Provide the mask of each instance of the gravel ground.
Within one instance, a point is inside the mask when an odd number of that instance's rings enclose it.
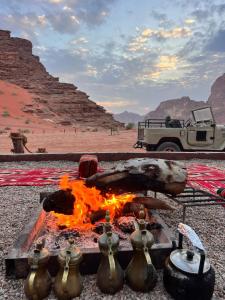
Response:
[[[0,194],[1,203],[0,216],[1,223],[0,240],[0,299],[19,300],[26,299],[23,295],[23,280],[10,280],[5,278],[4,256],[6,255],[9,248],[17,237],[23,226],[29,219],[31,215],[39,206],[39,193],[42,191],[52,191],[56,189],[56,186],[45,186],[43,187],[0,187]],[[211,263],[214,267],[216,272],[216,282],[214,296],[214,300],[225,299],[225,236],[224,225],[225,209],[218,206],[207,208],[190,208],[187,210],[186,223],[194,228],[201,238],[207,250]],[[158,271],[159,279],[156,288],[149,294],[136,293],[131,290],[125,285],[122,291],[113,296],[106,296],[100,293],[95,283],[95,276],[85,276],[84,281],[84,288],[80,299],[144,299],[171,299],[164,289],[162,283],[162,274]],[[59,167],[68,167],[75,163],[62,161],[60,162],[38,162],[8,163],[1,163],[0,168],[18,168]],[[177,206],[177,210],[170,212],[159,212],[170,228],[174,231],[181,220],[181,208]],[[187,163],[197,162],[203,164],[220,167],[225,169],[224,161],[200,161],[192,160]],[[106,163],[103,167],[109,167],[113,164]],[[52,294],[48,299],[55,299]]]

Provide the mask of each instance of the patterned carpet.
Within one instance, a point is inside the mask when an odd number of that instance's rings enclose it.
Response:
[[[61,176],[67,174],[69,175],[72,180],[78,177],[78,168],[74,167],[72,168],[63,169],[57,168],[50,168],[28,169],[0,169],[0,186],[31,186],[29,185],[38,186],[50,185],[54,184],[57,185]],[[225,187],[225,171],[221,170],[220,169],[199,164],[191,164],[188,168],[188,185],[194,188],[207,191],[215,194],[219,187]]]

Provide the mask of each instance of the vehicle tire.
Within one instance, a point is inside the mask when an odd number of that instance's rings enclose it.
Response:
[[[152,151],[153,150],[152,146],[148,145],[146,145],[146,151]]]
[[[156,149],[156,151],[160,151],[175,152],[180,152],[181,150],[181,149],[176,143],[172,142],[164,142],[160,144]]]

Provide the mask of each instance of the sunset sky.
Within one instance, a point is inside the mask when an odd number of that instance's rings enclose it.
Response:
[[[61,81],[73,83],[88,94],[92,100],[104,106],[109,112],[120,112],[126,110],[144,114],[156,108],[161,101],[186,96],[196,100],[207,100],[211,85],[216,78],[225,72],[225,1],[191,0],[187,1],[179,0],[53,0],[0,0],[0,28],[12,31],[13,36],[23,37],[31,40],[34,46],[33,53],[40,56],[42,62],[51,74],[59,77]]]

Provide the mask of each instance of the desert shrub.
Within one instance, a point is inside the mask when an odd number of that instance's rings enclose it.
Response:
[[[14,92],[10,94],[13,96],[17,96],[17,93]]]
[[[5,130],[11,130],[11,128],[9,127],[5,127]]]
[[[30,122],[30,120],[28,118],[25,122],[25,124],[29,124]]]
[[[97,132],[98,130],[98,128],[94,128],[93,127],[92,132]]]
[[[128,123],[125,128],[127,129],[125,130],[129,130],[134,128],[135,126],[135,124],[133,123]]]
[[[8,111],[3,111],[2,116],[5,117],[9,117],[10,115]]]
[[[0,90],[0,95],[3,95],[4,93],[4,92]]]

